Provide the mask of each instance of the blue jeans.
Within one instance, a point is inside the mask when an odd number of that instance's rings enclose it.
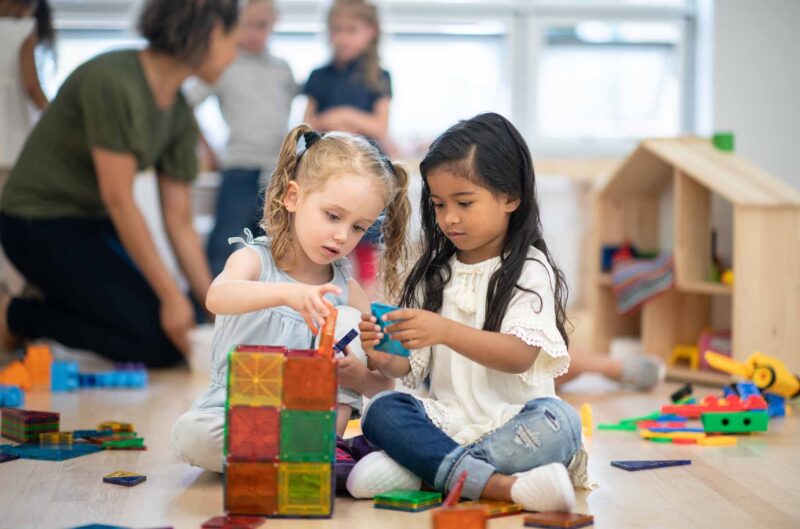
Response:
[[[362,419],[362,431],[369,442],[387,453],[390,457],[438,490],[446,492],[454,485],[463,471],[469,472],[461,496],[471,499],[478,499],[490,477],[495,473],[510,475],[555,462],[568,465],[581,446],[581,426],[579,417],[570,405],[559,399],[547,397],[529,401],[518,414],[502,426],[468,446],[462,447],[432,423],[420,401],[408,394],[397,392],[385,392],[376,395],[364,411]]]
[[[249,228],[255,236],[263,235],[263,231],[259,225],[263,215],[264,190],[260,184],[261,168],[242,168],[222,171],[222,182],[217,196],[215,225],[209,236],[207,244],[207,253],[211,272],[215,277],[221,273],[228,258],[236,248],[228,245],[228,238],[242,234],[244,228]]]

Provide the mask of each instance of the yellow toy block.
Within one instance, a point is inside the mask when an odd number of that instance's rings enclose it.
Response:
[[[330,463],[280,463],[278,471],[278,514],[296,516],[329,516],[332,511],[331,483],[332,479]]]
[[[592,437],[593,421],[593,415],[591,406],[587,403],[584,403],[580,409],[580,413],[583,435],[588,438]]]
[[[69,445],[73,444],[73,436],[72,432],[52,432],[48,433],[43,433],[39,434],[39,438],[40,444],[45,445]]]
[[[758,352],[753,353],[744,363],[736,361],[712,351],[705,351],[705,358],[709,365],[714,369],[750,380],[761,390],[778,394],[787,399],[791,399],[800,396],[800,378],[790,372],[780,360]]]
[[[133,424],[129,423],[114,421],[104,421],[98,425],[97,429],[102,431],[105,430],[110,430],[116,433],[123,432],[134,432],[135,430]]]
[[[262,406],[277,407],[281,405],[283,378],[283,372],[284,354],[272,354],[239,352],[233,351],[230,358],[229,393],[228,402],[230,406],[242,405],[247,406]]]
[[[737,438],[733,436],[709,436],[702,439],[698,440],[698,444],[705,446],[729,446],[737,444]]]
[[[679,345],[674,347],[667,363],[671,366],[676,365],[678,361],[684,360],[688,362],[690,369],[694,371],[698,370],[700,365],[700,354],[697,346],[685,345]]]
[[[706,434],[699,432],[668,432],[670,433],[653,432],[648,429],[643,429],[639,431],[641,438],[650,439],[694,439],[699,441],[702,439],[706,438]]]

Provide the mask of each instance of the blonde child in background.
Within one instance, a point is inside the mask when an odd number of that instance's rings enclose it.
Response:
[[[588,486],[586,453],[582,446],[580,421],[575,411],[555,395],[554,380],[570,366],[565,327],[566,284],[544,241],[536,193],[533,163],[526,143],[510,122],[498,114],[483,114],[454,125],[434,141],[420,166],[424,184],[421,203],[423,233],[421,255],[406,281],[399,303],[406,308],[384,315],[387,334],[412,350],[410,358],[385,354],[373,349],[384,335],[373,316],[365,313],[360,327],[362,343],[372,363],[388,376],[400,378],[411,388],[430,376],[430,396],[422,399],[405,393],[387,392],[374,396],[363,415],[361,427],[368,442],[384,451],[371,453],[355,464],[346,486],[354,497],[371,497],[388,489],[419,487],[421,479],[439,491],[448,492],[464,471],[468,472],[462,495],[470,499],[482,498],[515,502],[533,511],[569,511],[575,506],[574,486]]]
[[[239,23],[241,35],[238,57],[213,87],[199,83],[187,88],[186,93],[192,104],[197,105],[210,95],[217,97],[222,115],[229,128],[229,139],[219,160],[203,137],[201,141],[212,159],[212,168],[222,170],[222,181],[218,192],[214,227],[207,240],[207,254],[212,274],[216,276],[221,272],[232,250],[227,243],[228,237],[240,233],[245,226],[258,235],[262,234],[259,224],[263,207],[263,191],[268,184],[268,177],[275,167],[280,146],[287,131],[291,102],[299,90],[289,66],[284,60],[270,54],[268,44],[277,16],[273,0],[248,0],[242,9]]]
[[[386,247],[383,263],[383,278],[389,292],[397,292],[400,284],[398,263],[404,262],[406,251],[406,227],[410,211],[407,195],[408,175],[402,167],[394,165],[363,137],[335,132],[320,135],[305,124],[292,129],[283,143],[269,189],[263,224],[268,236],[244,241],[245,247],[233,253],[209,290],[206,307],[217,315],[212,346],[211,386],[174,425],[172,435],[174,452],[187,463],[218,472],[223,468],[223,434],[225,419],[227,352],[236,344],[282,345],[292,349],[307,349],[312,340],[312,327],[321,325],[328,312],[324,299],[338,308],[336,340],[358,325],[361,312],[369,311],[369,300],[357,282],[349,277],[345,258],[384,208],[387,218],[383,227]],[[353,412],[361,409],[361,393],[369,396],[392,387],[393,382],[378,372],[369,370],[361,345],[354,341],[346,358],[339,360],[339,404],[337,412],[337,433],[341,437]],[[337,447],[337,462],[343,456]]]
[[[379,54],[380,30],[378,11],[374,4],[361,0],[335,0],[328,14],[327,21],[332,57],[329,63],[311,72],[303,91],[308,98],[304,120],[318,130],[340,130],[360,134],[381,143],[385,142],[388,131],[389,109],[392,96],[391,78],[389,72],[381,67]],[[358,246],[355,253],[359,281],[367,287],[374,281],[377,272],[375,255],[380,241],[380,225],[371,229]]]

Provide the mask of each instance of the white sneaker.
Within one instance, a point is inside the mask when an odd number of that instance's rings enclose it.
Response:
[[[393,460],[383,451],[371,453],[356,463],[349,475],[346,484],[347,491],[355,498],[372,498],[376,495],[396,489],[419,490],[421,486],[421,479]]]
[[[512,501],[522,506],[525,510],[540,512],[549,511],[572,512],[576,502],[574,489],[570,480],[567,470],[563,464],[557,463],[552,463],[516,475],[519,479],[512,485],[511,492]]]

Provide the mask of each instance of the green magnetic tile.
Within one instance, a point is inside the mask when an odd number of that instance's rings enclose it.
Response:
[[[295,462],[333,462],[335,453],[335,424],[336,416],[334,412],[283,410],[281,414],[280,433],[280,460]]]

